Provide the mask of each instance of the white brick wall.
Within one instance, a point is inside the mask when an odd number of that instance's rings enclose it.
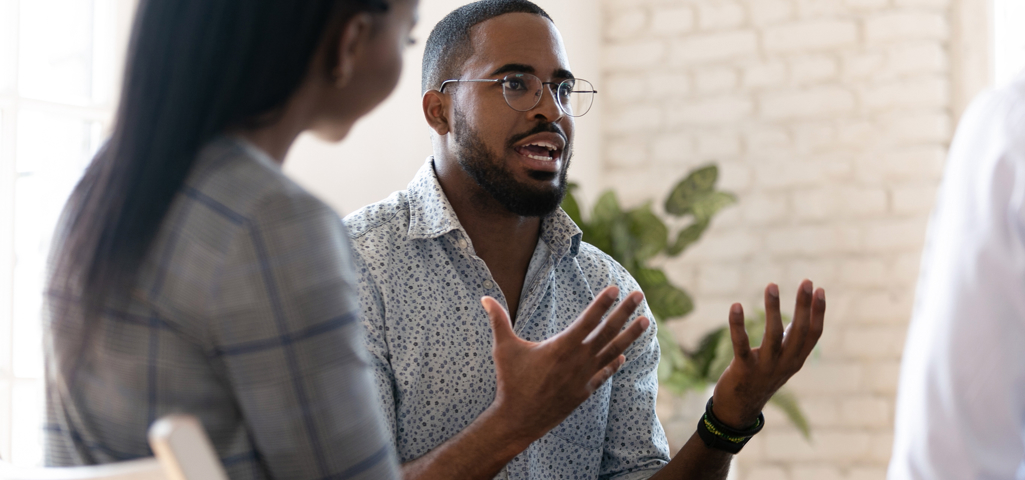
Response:
[[[668,274],[694,294],[698,306],[691,316],[668,327],[680,341],[692,344],[706,329],[725,324],[728,304],[739,299],[754,313],[766,282],[777,281],[784,295],[791,298],[800,279],[811,278],[829,291],[828,321],[819,353],[791,383],[812,423],[814,441],[808,444],[777,411],[767,410],[768,426],[739,456],[741,480],[883,480],[892,440],[893,404],[901,353],[918,270],[918,259],[952,128],[949,0],[602,0],[605,19],[601,97],[604,129],[604,179],[629,205],[661,195],[689,169],[712,161],[720,165],[722,186],[740,195],[740,203],[718,217],[702,242],[679,259],[666,262]],[[661,395],[659,412],[676,448],[694,429],[683,413],[688,402]]]

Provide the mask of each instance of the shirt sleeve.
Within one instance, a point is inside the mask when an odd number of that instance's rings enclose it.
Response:
[[[210,327],[215,357],[219,358],[261,461],[274,478],[352,478],[359,479],[398,478],[397,463],[376,398],[373,377],[362,341],[348,239],[339,217],[325,205],[306,194],[291,192],[270,195],[241,226],[227,250],[227,260],[215,286],[218,290]]]
[[[376,282],[360,251],[354,249],[353,254],[355,269],[357,273],[360,308],[365,337],[365,342],[368,351],[379,404],[383,412],[388,432],[394,445],[398,445],[394,376],[391,364],[387,335],[384,301]]]
[[[599,479],[629,480],[648,478],[668,463],[670,459],[667,439],[655,412],[655,404],[658,391],[657,368],[660,356],[654,319],[645,300],[634,317],[644,316],[653,321],[648,328],[625,353],[627,361],[612,378],[609,417]],[[620,299],[640,288],[627,272],[613,269],[613,282],[621,288]]]
[[[930,224],[921,270],[914,312],[903,357],[895,421],[895,437],[889,479],[1025,479],[1025,249],[1025,144],[1025,113],[1019,81],[1017,94],[1007,91],[984,95],[966,112],[951,147],[944,178]]]

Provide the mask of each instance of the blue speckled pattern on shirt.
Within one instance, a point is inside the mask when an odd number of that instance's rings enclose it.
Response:
[[[381,399],[402,462],[419,458],[469,425],[495,399],[496,379],[492,357],[492,331],[479,298],[487,294],[508,305],[483,260],[476,256],[472,245],[437,180],[431,159],[427,161],[407,189],[362,209],[345,218],[353,243],[364,323]],[[559,425],[510,462],[503,473],[511,479],[547,479],[646,478],[669,461],[668,443],[654,411],[659,353],[654,325],[626,351],[627,362],[617,373]],[[542,341],[565,329],[605,286],[616,284],[624,294],[639,289],[635,281],[618,263],[596,248],[581,241],[581,231],[561,209],[543,220],[541,237],[528,269],[514,330],[523,340]],[[644,303],[640,311],[650,318],[648,307]]]

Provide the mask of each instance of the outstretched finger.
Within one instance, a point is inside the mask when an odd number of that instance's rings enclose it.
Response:
[[[779,356],[783,334],[783,329],[780,311],[780,303],[778,286],[771,282],[765,290],[764,296],[766,319],[765,331],[762,344],[760,348],[768,353],[769,357],[776,358]]]
[[[598,365],[604,365],[610,362],[625,352],[633,342],[637,340],[646,331],[651,322],[645,317],[639,317],[605,346],[596,356]]]
[[[599,324],[605,314],[614,303],[619,294],[619,288],[615,286],[610,286],[601,291],[578,318],[560,335],[567,337],[574,345],[578,344],[584,340]]]
[[[811,281],[806,279],[799,286],[795,302],[794,317],[792,322],[788,327],[783,342],[783,355],[788,358],[797,357],[803,352],[811,320],[811,314],[813,291],[813,285]]]
[[[595,374],[592,376],[587,385],[588,392],[594,392],[620,369],[625,362],[625,356],[619,355]]]
[[[489,296],[485,296],[480,300],[483,306],[488,315],[493,333],[495,345],[497,345],[517,338],[513,330],[510,318],[508,313],[497,300]]]
[[[824,318],[826,307],[826,299],[824,290],[820,288],[814,292],[812,307],[811,318],[806,340],[801,352],[802,360],[806,358],[810,355],[821,335],[823,331]]]
[[[608,315],[604,321],[583,340],[583,343],[590,346],[592,354],[601,350],[619,334],[623,327],[636,310],[643,298],[643,294],[639,291],[635,291],[626,296],[614,310]]]
[[[749,340],[745,326],[745,319],[741,303],[736,303],[731,306],[729,317],[729,329],[735,358],[742,361],[747,361],[751,355],[751,350]]]

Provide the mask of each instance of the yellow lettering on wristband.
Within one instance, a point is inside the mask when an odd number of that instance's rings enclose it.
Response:
[[[736,437],[727,435],[719,431],[707,418],[703,418],[703,422],[707,430],[714,434],[716,436],[722,439],[730,442],[739,444],[744,442],[751,437]]]

